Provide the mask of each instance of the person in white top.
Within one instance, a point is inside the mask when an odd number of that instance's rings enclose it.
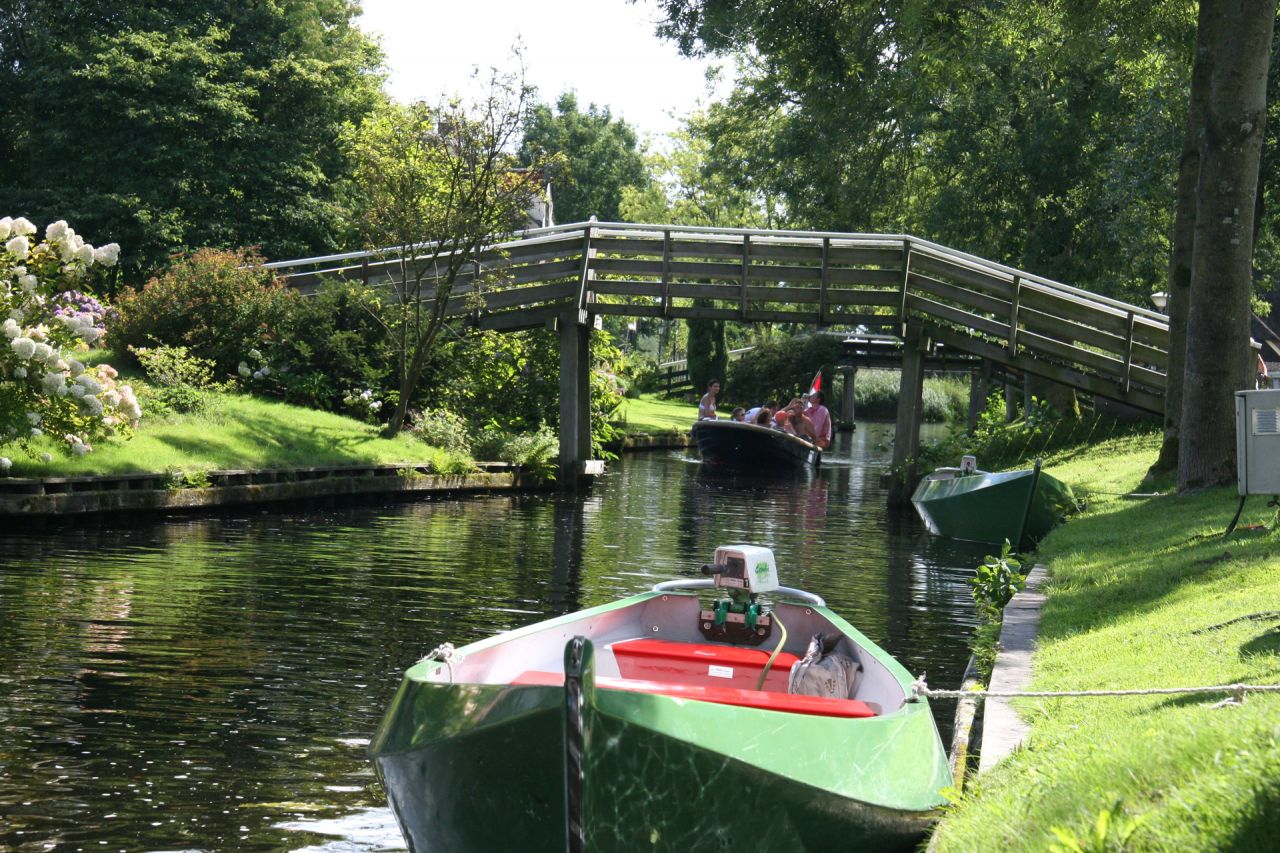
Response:
[[[719,392],[721,386],[718,380],[713,379],[708,383],[707,392],[700,400],[698,408],[698,420],[713,420],[717,419],[716,408],[716,398]]]

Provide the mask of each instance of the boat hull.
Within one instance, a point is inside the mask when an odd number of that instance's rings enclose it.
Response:
[[[818,851],[860,849],[911,849],[938,814],[942,788],[951,783],[945,756],[927,702],[909,703],[874,718],[852,719],[802,715],[591,687],[584,708],[584,823],[587,849]],[[433,662],[416,666],[406,676],[371,746],[372,758],[411,851],[562,850],[566,849],[565,690],[561,686],[440,683],[426,678],[440,666]],[[575,615],[581,621],[618,603]],[[894,663],[894,677],[910,682],[910,676]]]
[[[821,452],[816,446],[797,436],[772,428],[729,421],[698,421],[691,430],[704,464],[715,468],[742,472],[803,470],[816,467],[820,464]]]
[[[1000,473],[982,473],[943,479],[924,478],[913,495],[912,504],[933,534],[958,539],[999,544],[1007,540],[1018,550],[1029,550],[1074,508],[1075,502],[1069,487],[1046,473],[1028,470]]]

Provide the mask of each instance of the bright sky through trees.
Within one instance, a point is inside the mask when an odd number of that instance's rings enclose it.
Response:
[[[521,39],[529,82],[538,87],[540,100],[553,103],[562,90],[574,89],[584,109],[589,102],[608,107],[644,134],[659,135],[677,129],[678,120],[706,96],[705,71],[711,63],[680,57],[674,45],[661,40],[653,33],[659,13],[651,0],[630,3],[620,0],[363,0],[362,28],[381,38],[389,70],[387,92],[400,101],[435,100],[443,92],[466,92],[474,68],[479,67],[485,80],[490,66],[511,68],[511,47]]]

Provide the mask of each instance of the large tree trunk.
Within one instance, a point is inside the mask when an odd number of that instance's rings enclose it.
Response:
[[[1221,0],[1214,37],[1210,97],[1206,106],[1198,187],[1178,463],[1178,489],[1182,491],[1228,483],[1235,479],[1234,391],[1251,385],[1255,359],[1248,344],[1255,200],[1266,111],[1266,82],[1277,0]]]
[[[1177,465],[1185,370],[1186,336],[1196,219],[1196,191],[1200,169],[1200,146],[1205,119],[1205,110],[1210,90],[1214,53],[1214,25],[1220,12],[1218,0],[1201,0],[1188,108],[1178,174],[1170,261],[1167,278],[1169,337],[1163,445],[1151,472],[1176,470]]]

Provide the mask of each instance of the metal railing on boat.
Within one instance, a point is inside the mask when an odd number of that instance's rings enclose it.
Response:
[[[660,592],[687,590],[710,589],[715,587],[715,580],[705,579],[689,579],[687,580],[671,580],[658,583],[653,586],[653,591]],[[826,607],[825,599],[818,595],[806,591],[788,587],[780,587],[767,593],[774,597],[796,600],[813,606]]]

